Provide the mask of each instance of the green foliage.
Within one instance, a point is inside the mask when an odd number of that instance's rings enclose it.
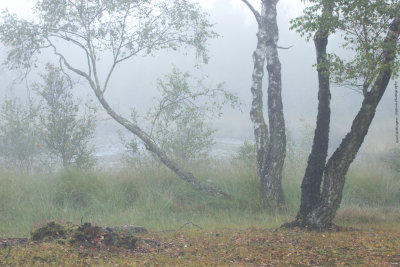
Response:
[[[292,21],[292,29],[295,29],[309,40],[314,35],[325,31],[316,32],[318,28],[325,29],[328,34],[336,33],[342,37],[341,48],[352,53],[352,57],[346,56],[341,56],[339,51],[328,56],[332,81],[341,86],[346,86],[359,91],[365,94],[371,90],[371,86],[375,80],[377,75],[382,68],[388,67],[383,60],[383,50],[388,44],[384,42],[391,23],[397,15],[400,9],[400,1],[396,0],[380,0],[376,1],[354,0],[349,1],[347,0],[333,1],[325,0],[311,0],[312,5],[308,7],[304,10],[304,15]],[[395,77],[399,71],[397,58],[396,61],[390,63],[394,73]],[[323,12],[330,8],[333,12]]]
[[[43,140],[52,157],[58,158],[66,169],[72,167],[86,169],[92,167],[95,161],[93,154],[93,149],[89,144],[94,135],[95,127],[95,108],[88,103],[85,106],[86,108],[83,114],[79,106],[79,101],[72,95],[73,84],[69,77],[59,69],[51,65],[46,66],[47,73],[41,76],[43,82],[34,84],[34,89],[40,97],[44,100],[44,104],[41,110],[40,117]]]
[[[34,8],[35,19],[29,20],[21,19],[7,11],[2,16],[3,22],[0,26],[0,40],[9,48],[7,60],[8,66],[12,68],[29,68],[33,66],[42,50],[50,47],[57,55],[62,57],[58,50],[60,41],[66,42],[77,47],[88,57],[89,71],[88,76],[97,75],[95,65],[101,54],[106,51],[113,54],[115,65],[110,67],[110,76],[116,64],[135,56],[140,56],[150,55],[162,49],[171,49],[176,50],[183,46],[196,47],[197,55],[207,61],[206,41],[217,36],[211,29],[212,25],[207,21],[207,17],[198,4],[183,0],[166,1],[130,0],[105,0],[100,2],[96,0],[75,0],[71,1],[59,0],[38,0]],[[107,87],[108,77],[104,87]]]
[[[50,49],[53,54],[59,61],[61,67],[67,71],[85,80],[93,91],[102,106],[113,119],[126,128],[149,147],[158,147],[151,151],[165,163],[177,172],[178,176],[184,177],[175,163],[166,159],[166,153],[153,142],[151,134],[145,132],[140,126],[118,114],[105,99],[104,95],[108,89],[113,73],[121,63],[135,57],[152,55],[161,50],[177,50],[181,48],[194,48],[196,52],[196,58],[202,58],[205,63],[208,59],[206,44],[208,40],[217,36],[208,20],[208,16],[197,3],[187,0],[157,0],[153,1],[143,0],[73,0],[69,1],[61,0],[52,1],[48,0],[38,0],[34,9],[34,18],[28,21],[11,14],[7,11],[3,14],[0,26],[0,41],[8,48],[6,65],[10,68],[20,68],[28,71],[37,61],[37,57],[43,50]],[[64,53],[66,46],[71,46],[81,55],[83,60],[76,64],[71,61],[71,57]],[[183,122],[191,120],[188,116]],[[104,73],[104,77],[100,77],[100,73]],[[217,188],[210,191],[216,193]],[[23,45],[21,40],[26,40]],[[29,44],[28,50],[25,44]]]
[[[197,3],[187,0],[157,0],[153,1],[143,0],[106,0],[102,1],[92,0],[73,0],[69,1],[61,0],[52,1],[48,0],[38,0],[33,13],[35,17],[31,20],[24,20],[7,12],[3,14],[0,26],[0,41],[8,48],[6,64],[11,68],[20,68],[28,71],[37,61],[37,57],[43,50],[50,49],[57,58],[64,69],[84,79],[96,95],[101,104],[113,118],[147,144],[152,143],[151,134],[142,131],[142,127],[120,116],[107,102],[103,95],[108,89],[112,75],[119,64],[135,57],[152,55],[161,50],[177,50],[181,48],[195,48],[197,58],[202,58],[205,63],[208,59],[206,44],[208,40],[217,36],[208,20],[208,16]],[[70,45],[84,56],[79,64],[72,63],[70,57],[63,53],[66,45]],[[187,121],[200,116],[195,113],[188,113],[194,115],[180,119],[186,133],[190,128]],[[104,77],[100,77],[100,69],[105,73]],[[201,123],[192,126],[202,127]],[[163,151],[156,156],[162,157]],[[110,61],[101,58],[111,59],[111,63],[107,65]],[[186,156],[180,155],[181,159]]]
[[[307,41],[311,40],[319,29],[322,29],[321,33],[325,31],[329,33],[335,32],[338,21],[337,15],[339,11],[338,12],[339,1],[321,0],[303,0],[303,2],[311,3],[303,11],[303,15],[291,21],[291,29],[295,29],[301,36],[305,36]],[[322,12],[327,10],[332,8],[332,12]]]
[[[204,79],[196,80],[188,73],[183,73],[174,68],[171,74],[167,75],[162,79],[158,79],[158,88],[160,91],[160,95],[156,100],[156,105],[147,113],[147,118],[151,123],[150,135],[168,155],[182,166],[194,163],[208,157],[214,142],[213,135],[215,131],[208,125],[207,120],[221,116],[223,107],[229,103],[233,108],[239,105],[237,97],[224,89],[222,84],[217,85],[216,88],[210,88],[204,84]],[[125,142],[127,148],[136,150],[137,146],[135,142]],[[135,114],[131,120],[136,120]]]
[[[252,166],[256,166],[256,151],[255,144],[250,142],[246,140],[243,144],[243,145],[239,147],[236,153],[237,154],[233,156],[234,160],[241,162],[243,162],[247,165]]]
[[[2,164],[8,168],[26,173],[29,173],[40,167],[45,161],[44,153],[45,153],[40,134],[38,115],[39,107],[29,100],[25,106],[16,98],[14,99],[6,99],[0,108],[0,156]]]
[[[214,88],[210,88],[204,84],[204,79],[196,80],[188,73],[184,73],[174,68],[171,74],[165,75],[163,79],[158,80],[159,97],[155,98],[156,105],[148,111],[145,119],[151,123],[151,127],[149,131],[150,135],[167,154],[171,158],[181,166],[186,167],[202,160],[207,159],[215,142],[213,136],[216,130],[209,126],[211,119],[222,116],[222,109],[228,104],[233,108],[240,106],[237,96],[227,91],[223,88],[223,84],[219,84]],[[120,133],[120,138],[124,146],[127,155],[126,160],[131,165],[142,165],[154,161],[140,146],[137,139],[126,139],[124,135]],[[131,114],[131,121],[136,124],[139,118],[137,113],[134,109]]]
[[[6,99],[1,106],[0,125],[0,156],[1,162],[6,168],[27,173],[31,173],[35,171],[48,171],[52,169],[55,157],[59,158],[65,167],[87,168],[93,165],[94,161],[92,150],[89,146],[89,141],[93,136],[95,124],[94,117],[94,111],[91,107],[87,108],[86,114],[80,116],[78,104],[71,92],[72,86],[71,82],[61,71],[49,65],[47,74],[42,76],[43,84],[35,83],[34,90],[44,99],[44,105],[38,105],[29,99],[25,105],[18,99]]]

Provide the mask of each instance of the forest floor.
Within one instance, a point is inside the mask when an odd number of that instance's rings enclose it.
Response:
[[[308,266],[400,266],[400,230],[357,229],[345,228],[338,231],[308,231],[297,229],[272,229],[251,228],[243,230],[232,229],[208,230],[201,229],[195,225],[188,225],[177,230],[142,233],[138,234],[137,247],[131,250],[116,248],[94,246],[73,245],[63,242],[56,241],[46,242],[31,242],[24,239],[10,239],[9,242],[14,244],[11,248],[6,246],[0,247],[0,266]],[[7,240],[3,239],[0,244],[5,244]]]

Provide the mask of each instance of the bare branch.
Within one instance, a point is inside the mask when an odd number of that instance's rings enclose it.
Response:
[[[60,59],[69,70],[86,79],[89,83],[93,90],[97,91],[99,90],[96,85],[91,78],[86,72],[82,71],[71,66],[67,60],[62,54],[58,52],[56,46],[53,44],[51,42],[48,38],[47,40],[52,48],[53,48],[54,52],[55,55],[59,56]]]
[[[181,226],[178,230],[179,231],[186,227],[186,226],[191,225],[200,229],[204,229],[202,227],[196,224],[191,221],[189,221],[187,222]]]
[[[104,86],[102,90],[103,94],[104,94],[107,89],[109,82],[109,81],[114,70],[117,64],[117,62],[114,62],[107,76]]]
[[[120,42],[117,49],[115,51],[114,48],[114,44],[112,45],[113,47],[113,55],[114,61],[112,66],[110,69],[105,82],[102,90],[103,94],[104,94],[107,89],[111,76],[116,66],[120,61],[118,61],[119,56],[125,39],[124,32],[125,34],[126,20],[129,14],[128,10],[125,14],[121,27],[122,27],[122,31],[120,39]]]
[[[295,46],[293,45],[292,45],[288,47],[277,46],[278,49],[288,50],[289,49]]]
[[[76,45],[84,51],[86,55],[88,64],[88,69],[89,73],[88,76],[90,77],[92,73],[92,67],[90,61],[90,56],[89,52],[85,46],[81,43],[78,41],[67,36],[56,34],[54,34],[49,36],[50,37],[60,38],[66,41],[71,42]],[[86,40],[86,39],[82,37],[82,38]]]
[[[240,0],[245,3],[252,12],[253,13],[258,24],[259,25],[261,25],[261,16],[259,12],[246,0]]]
[[[94,85],[90,84],[94,90],[97,90],[103,94],[104,94],[103,90],[101,90],[101,88],[97,72],[97,66],[96,62],[97,60],[95,51],[94,47],[92,43],[91,33],[90,29],[86,29],[88,30],[87,35],[88,36],[87,38],[88,42],[87,43],[90,53],[88,54],[90,58],[92,64],[93,74],[95,80],[95,84],[91,78],[89,77],[88,81],[92,83]]]

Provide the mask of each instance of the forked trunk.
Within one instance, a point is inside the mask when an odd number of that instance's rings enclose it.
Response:
[[[254,63],[253,80],[251,90],[253,98],[250,114],[254,129],[257,159],[257,169],[260,182],[260,190],[262,198],[266,205],[273,208],[278,206],[284,201],[282,188],[281,184],[282,180],[282,172],[286,149],[286,138],[281,93],[281,65],[278,54],[277,45],[279,34],[277,23],[277,12],[276,8],[277,0],[263,0],[261,14],[260,14],[250,5],[248,1],[244,1],[254,13],[258,22],[257,47],[253,55]],[[268,112],[271,131],[269,136],[268,127],[265,122],[263,110],[263,96],[262,85],[264,74],[264,68],[266,60],[269,77],[268,94]]]
[[[367,93],[363,101],[360,109],[352,124],[351,130],[342,141],[339,147],[330,158],[325,169],[323,189],[320,201],[318,205],[307,217],[307,224],[321,228],[330,226],[341,203],[343,190],[345,182],[345,177],[350,165],[353,161],[361,146],[372,122],[375,115],[376,109],[386,89],[391,77],[393,69],[391,65],[396,55],[397,43],[400,32],[400,16],[393,21],[391,25],[385,41],[383,56],[384,67],[380,71],[378,76],[370,92]]]
[[[396,55],[397,43],[400,33],[400,17],[397,17],[391,24],[390,28],[385,41],[383,52],[383,67],[380,71],[370,92],[366,94],[361,107],[352,124],[351,130],[342,141],[339,147],[330,158],[325,168],[323,188],[320,200],[316,206],[306,216],[297,221],[297,225],[310,227],[325,228],[330,226],[340,206],[345,181],[345,177],[350,165],[353,161],[361,146],[372,122],[375,115],[376,109],[386,89],[392,74],[392,64]]]
[[[266,27],[268,31],[266,43],[266,53],[268,77],[268,111],[270,131],[269,144],[267,156],[265,163],[264,162],[266,171],[261,184],[262,193],[266,201],[273,207],[284,203],[284,197],[282,187],[282,173],[286,152],[286,140],[285,125],[281,92],[282,88],[281,71],[281,65],[279,57],[277,44],[279,39],[279,32],[277,22],[277,0],[265,1],[265,6],[266,12],[264,16]]]

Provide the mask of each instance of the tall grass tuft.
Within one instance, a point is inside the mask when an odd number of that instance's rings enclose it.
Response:
[[[398,207],[400,200],[400,178],[397,173],[386,166],[386,165],[379,161],[373,160],[364,160],[366,161],[356,163],[349,171],[344,189],[342,205],[347,206],[355,205],[362,207],[366,207],[370,206],[375,207]]]

